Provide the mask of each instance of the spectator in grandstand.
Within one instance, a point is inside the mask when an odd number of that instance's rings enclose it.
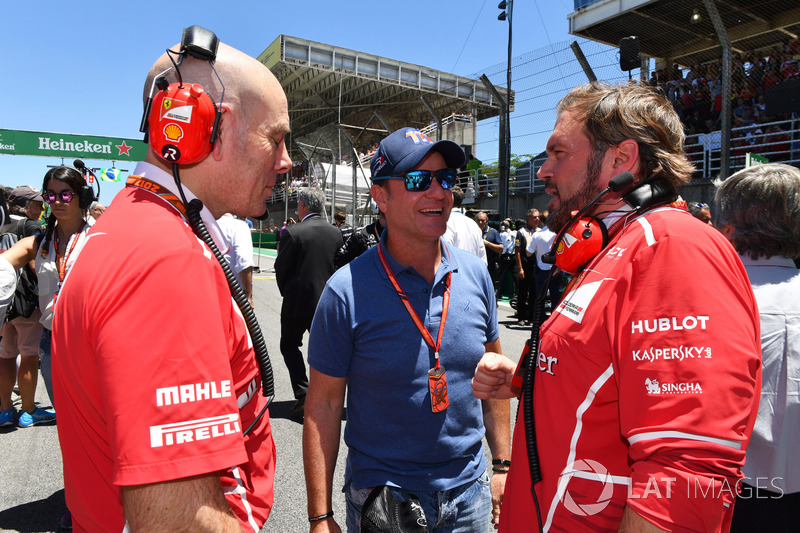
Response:
[[[482,232],[476,222],[465,215],[461,206],[464,198],[464,193],[460,186],[452,186],[453,200],[453,206],[447,224],[447,228],[443,237],[445,241],[459,248],[467,251],[481,258],[485,264],[488,264],[485,247],[483,243]]]
[[[786,132],[783,131],[778,124],[772,123],[766,127],[766,136],[765,141],[768,152],[767,156],[771,161],[776,162],[788,160],[790,156],[790,139]]]
[[[762,82],[764,89],[780,83],[781,79],[778,69],[773,67],[774,68],[768,68],[763,77]]]
[[[746,123],[753,119],[753,114],[752,107],[749,102],[745,99],[740,97],[738,100],[738,104],[733,111],[733,115],[735,119],[740,119],[742,123]]]
[[[800,517],[800,463],[796,460],[800,453],[800,420],[797,415],[800,408],[797,377],[800,364],[800,272],[792,259],[800,256],[800,169],[782,164],[767,164],[751,167],[737,172],[721,183],[715,198],[716,227],[729,239],[740,256],[754,291],[760,316],[763,375],[758,414],[742,470],[745,475],[734,511],[732,532],[773,531],[794,531]]]
[[[609,86],[595,82],[572,90],[558,104],[556,125],[546,145],[547,157],[538,174],[551,195],[549,225],[559,229],[569,222],[572,214],[601,193],[611,179],[627,171],[634,175],[630,194],[606,193],[585,211],[609,229],[609,243],[592,250],[574,244],[580,239],[601,239],[596,229],[587,236],[580,220],[570,240],[563,241],[562,260],[574,265],[589,262],[568,288],[564,298],[541,328],[537,350],[527,362],[529,379],[523,389],[521,417],[516,424],[509,477],[500,520],[500,532],[531,531],[539,518],[545,529],[564,531],[725,531],[729,527],[735,501],[734,491],[699,494],[695,486],[737,486],[754,420],[761,382],[757,308],[744,268],[732,247],[716,229],[696,223],[678,201],[677,187],[690,179],[692,168],[683,155],[683,130],[668,101],[647,86]],[[478,397],[511,397],[514,362],[488,353],[478,366],[472,385]],[[528,449],[537,450],[542,480],[532,484]],[[692,265],[692,276],[686,276],[687,265]],[[526,439],[535,431],[536,443]],[[683,364],[671,357],[684,355]]]

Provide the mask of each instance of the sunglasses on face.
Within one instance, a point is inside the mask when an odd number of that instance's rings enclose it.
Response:
[[[42,194],[43,198],[47,203],[51,204],[55,201],[57,197],[64,203],[68,203],[72,201],[75,195],[72,191],[68,190],[64,190],[59,193],[49,192],[49,191]]]
[[[385,179],[403,179],[407,190],[411,192],[418,192],[428,190],[432,182],[433,178],[436,178],[443,189],[450,189],[456,185],[457,177],[457,170],[447,168],[434,171],[424,170],[418,170],[410,171],[398,176],[389,176]]]

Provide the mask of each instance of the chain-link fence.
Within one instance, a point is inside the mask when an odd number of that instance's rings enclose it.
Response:
[[[558,102],[572,87],[588,82],[587,78],[570,46],[572,41],[564,41],[512,58],[512,90],[515,94],[515,107],[511,115],[511,154],[524,160],[541,153],[555,122],[555,108]],[[619,53],[617,49],[592,41],[581,39],[577,41],[597,79],[611,83],[620,83],[628,79],[628,74],[619,70]],[[499,117],[478,122],[477,147],[476,152],[485,164],[497,161],[499,130]],[[502,86],[506,84],[506,63],[502,62],[475,74],[476,78],[485,73],[492,83]]]
[[[515,107],[511,114],[511,169],[509,181],[509,214],[516,217],[528,207],[542,208],[546,203],[542,182],[534,177],[544,158],[543,151],[556,119],[555,108],[559,100],[573,87],[587,82],[588,78],[570,46],[573,41],[564,41],[512,58],[512,89],[515,94]],[[729,165],[731,173],[744,167],[746,154],[752,153],[773,161],[800,164],[800,114],[789,110],[779,114],[771,113],[763,98],[769,66],[779,51],[772,48],[735,56],[734,91]],[[701,66],[695,74],[684,68],[672,77],[659,69],[657,78],[652,78],[656,69],[655,60],[649,59],[646,75],[651,83],[657,83],[671,100],[683,119],[687,135],[686,151],[697,170],[691,183],[681,189],[682,196],[689,201],[711,202],[714,192],[712,181],[719,176],[721,164],[719,111],[714,106],[714,93],[719,91],[718,61]],[[468,185],[475,192],[476,207],[491,211],[496,209],[499,117],[478,122],[476,151],[485,166]],[[596,78],[607,83],[626,83],[629,73],[620,70],[619,49],[592,41],[576,40]],[[504,61],[475,74],[475,78],[485,73],[493,83],[505,86],[507,65]],[[788,105],[797,77],[790,76],[792,65],[779,64],[787,96],[782,103]],[[791,59],[791,47],[795,45],[787,41],[784,51]],[[636,69],[631,73],[638,79],[641,70]],[[699,118],[696,110],[699,104],[702,112]]]

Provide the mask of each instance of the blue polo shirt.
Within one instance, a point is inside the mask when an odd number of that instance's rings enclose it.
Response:
[[[308,363],[316,370],[327,375],[347,378],[347,419],[344,436],[348,449],[348,470],[345,474],[345,484],[352,480],[357,489],[386,484],[422,491],[448,490],[476,479],[486,468],[482,444],[484,430],[481,402],[472,395],[471,378],[488,342],[496,340],[499,336],[493,287],[484,263],[476,256],[442,242],[443,256],[432,286],[412,267],[401,267],[385,250],[386,231],[381,240],[387,261],[417,314],[435,341],[441,320],[446,273],[452,272],[450,304],[440,351],[440,361],[446,372],[450,406],[444,412],[432,413],[428,372],[434,365],[434,351],[425,341],[388,278],[374,247],[334,274],[329,280],[318,304],[309,339]]]

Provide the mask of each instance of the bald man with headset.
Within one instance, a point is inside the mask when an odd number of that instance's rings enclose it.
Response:
[[[91,230],[81,256],[61,288],[53,331],[53,362],[67,501],[76,531],[260,531],[272,507],[275,455],[271,426],[245,312],[235,307],[225,274],[211,247],[192,232],[189,222],[195,197],[203,203],[199,215],[213,243],[223,254],[227,248],[216,222],[226,211],[242,216],[261,216],[278,176],[292,167],[283,138],[290,129],[286,98],[278,81],[265,66],[241,52],[218,42],[212,32],[194,26],[185,30],[182,44],[157,60],[145,82],[145,96],[155,93],[147,122],[150,149],[123,189]]]

